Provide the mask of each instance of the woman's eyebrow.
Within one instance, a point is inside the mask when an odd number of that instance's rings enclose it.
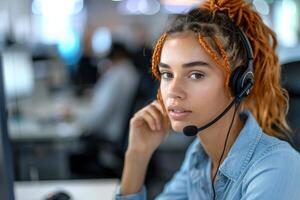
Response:
[[[195,62],[186,63],[182,65],[184,68],[189,67],[200,66],[209,67],[211,66],[207,63],[203,61],[193,61]]]
[[[198,66],[209,67],[211,66],[207,63],[203,61],[195,61],[193,62],[185,63],[181,66],[184,68],[193,67]],[[167,64],[160,62],[158,65],[158,67],[165,68],[169,68],[171,67]]]
[[[163,68],[169,68],[171,67],[167,64],[160,62],[158,65],[158,67]]]

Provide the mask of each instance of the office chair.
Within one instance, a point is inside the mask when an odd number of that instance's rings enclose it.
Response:
[[[289,109],[287,117],[287,120],[294,132],[293,138],[294,140],[295,147],[300,153],[300,60],[296,60],[298,61],[293,61],[282,64],[282,82],[283,86],[289,93],[290,98],[289,101]]]

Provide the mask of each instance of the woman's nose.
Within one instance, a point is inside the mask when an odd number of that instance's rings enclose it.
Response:
[[[186,93],[184,87],[184,83],[178,78],[174,78],[172,81],[171,80],[168,88],[167,95],[169,98],[183,99],[186,98]]]

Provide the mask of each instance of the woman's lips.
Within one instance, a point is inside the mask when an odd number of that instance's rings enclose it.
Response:
[[[187,116],[191,114],[191,111],[180,110],[170,109],[169,112],[169,117],[174,120],[182,120],[187,117]]]

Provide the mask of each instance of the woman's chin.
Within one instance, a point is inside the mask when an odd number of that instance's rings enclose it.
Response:
[[[183,132],[183,129],[186,125],[186,123],[174,121],[171,121],[171,125],[173,130],[176,132]]]

